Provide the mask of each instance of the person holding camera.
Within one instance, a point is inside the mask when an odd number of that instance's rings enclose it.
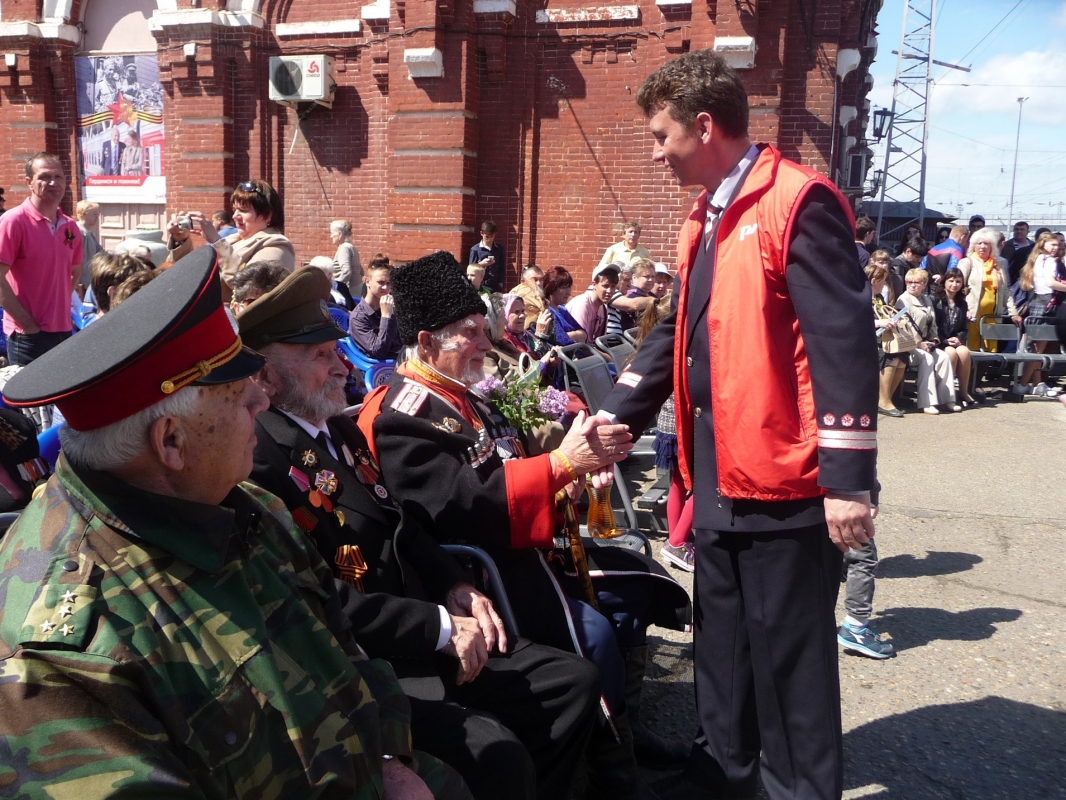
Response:
[[[178,261],[198,245],[198,237],[215,248],[218,255],[223,284],[224,301],[229,302],[233,277],[248,264],[264,261],[278,261],[289,274],[295,269],[295,251],[293,245],[282,232],[284,221],[283,209],[279,195],[265,180],[241,182],[231,195],[234,224],[238,232],[221,238],[211,219],[199,212],[184,212],[173,216],[168,226],[168,256],[166,266]]]
[[[483,284],[490,292],[504,292],[504,280],[505,258],[503,246],[496,241],[497,227],[493,221],[484,221],[481,227],[481,242],[472,247],[469,255],[468,264],[477,264],[485,269]]]

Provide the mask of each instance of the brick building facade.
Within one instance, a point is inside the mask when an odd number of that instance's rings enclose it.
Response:
[[[280,190],[286,206],[286,228],[301,262],[331,251],[328,222],[347,217],[364,260],[380,249],[400,261],[443,247],[464,259],[482,219],[496,220],[506,249],[510,284],[523,263],[561,264],[586,277],[625,219],[639,219],[653,256],[672,264],[677,227],[692,198],[650,161],[652,143],[633,97],[644,76],[685,50],[714,46],[739,67],[750,95],[752,138],[776,144],[786,156],[839,178],[865,143],[867,68],[875,52],[874,22],[882,0],[631,0],[632,5],[588,5],[597,0],[301,0],[0,0],[0,136],[8,145],[0,170],[10,208],[26,196],[21,163],[41,148],[60,153],[72,178],[68,201],[82,196],[74,85],[74,55],[156,51],[165,98],[167,209],[220,209],[233,186],[250,177],[264,177]],[[333,56],[336,92],[332,109],[305,103],[291,108],[268,99],[268,66],[271,55],[324,54]],[[113,217],[135,223],[137,214]],[[146,209],[162,218],[163,206]]]

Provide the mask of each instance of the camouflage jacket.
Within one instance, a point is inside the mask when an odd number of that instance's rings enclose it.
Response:
[[[330,572],[310,542],[294,528],[281,500],[248,483],[235,488],[219,506],[207,506],[143,492],[100,473],[75,470],[61,457],[56,473],[0,543],[0,795],[7,797],[310,797],[380,798],[382,754],[396,755],[430,780],[449,769],[410,749],[409,706],[387,662],[365,659],[340,613]]]

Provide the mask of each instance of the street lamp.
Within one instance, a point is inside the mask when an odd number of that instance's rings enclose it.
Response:
[[[885,108],[876,110],[873,116],[873,124],[874,122],[873,133],[874,137],[878,142],[887,134],[887,128],[890,124],[893,116],[893,112]]]

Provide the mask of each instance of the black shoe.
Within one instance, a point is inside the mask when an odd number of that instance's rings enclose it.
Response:
[[[669,741],[639,723],[632,727],[634,750],[634,754],[639,765],[646,768],[656,770],[669,770],[683,768],[687,762],[691,747],[678,741]]]
[[[887,409],[882,407],[878,407],[878,412],[883,415],[895,418],[901,418],[904,416],[904,412],[900,409],[896,408]]]

